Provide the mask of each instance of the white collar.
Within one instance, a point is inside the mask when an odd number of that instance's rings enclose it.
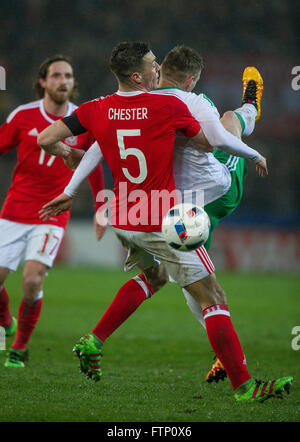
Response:
[[[123,96],[134,96],[146,93],[145,91],[137,91],[123,92],[119,90],[115,93],[118,95]]]
[[[43,116],[48,122],[53,123],[56,121],[54,120],[49,116],[45,110],[44,105],[44,101],[42,98],[40,101],[39,109],[40,107],[40,112],[41,112]],[[62,118],[66,116],[68,116],[72,113],[73,109],[72,103],[70,102],[68,102],[68,107],[66,115],[61,117]]]

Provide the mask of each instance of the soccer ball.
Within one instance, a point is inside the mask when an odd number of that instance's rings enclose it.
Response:
[[[197,249],[207,241],[210,231],[210,220],[204,209],[191,203],[181,203],[171,208],[164,217],[162,223],[162,233],[165,240],[169,245],[175,249],[182,251],[189,251]]]

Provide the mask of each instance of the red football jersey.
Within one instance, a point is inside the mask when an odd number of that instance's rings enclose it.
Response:
[[[114,199],[111,205],[111,225],[128,230],[151,231],[160,231],[162,219],[167,210],[176,203],[176,192],[173,174],[173,154],[174,142],[177,129],[189,137],[195,136],[200,131],[200,125],[192,116],[184,103],[172,96],[145,93],[140,91],[126,93],[118,92],[110,96],[85,103],[76,109],[75,113],[81,125],[92,134],[100,146],[104,157],[111,171],[114,181]]]
[[[43,100],[39,100],[19,107],[9,115],[6,121],[0,128],[0,154],[8,152],[17,146],[17,163],[13,175],[13,179],[1,211],[0,217],[17,222],[29,224],[40,224],[44,222],[39,217],[38,211],[48,202],[62,192],[71,178],[73,173],[65,164],[62,158],[56,157],[48,154],[37,145],[37,135],[49,125],[59,118],[48,114],[44,109]],[[64,142],[72,147],[87,150],[94,140],[90,134],[86,133],[81,135],[68,138]],[[69,210],[57,217],[53,216],[46,222],[65,228],[70,216]],[[78,107],[69,102],[68,115]],[[99,184],[99,190],[103,190],[103,179]],[[102,179],[102,166],[100,179]]]

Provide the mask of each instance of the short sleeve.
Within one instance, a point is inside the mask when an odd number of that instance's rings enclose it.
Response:
[[[81,105],[75,110],[75,114],[76,114],[80,123],[85,129],[89,131],[91,128],[91,124],[95,119],[97,108],[97,104],[98,100],[92,100]]]
[[[12,112],[8,117],[6,121],[0,128],[0,154],[4,153],[8,153],[10,151],[18,144],[19,140],[19,131],[17,121],[17,114],[14,113],[16,112]]]

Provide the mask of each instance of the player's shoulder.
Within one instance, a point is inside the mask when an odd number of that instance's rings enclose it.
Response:
[[[80,106],[73,104],[75,103],[70,103],[74,106],[74,110],[78,109],[79,108],[83,108],[83,107],[87,109],[90,108],[95,108],[98,104],[102,102],[105,97],[101,96],[84,102],[79,105]]]
[[[154,96],[161,100],[165,102],[169,102],[172,106],[181,102],[186,104],[186,101],[185,92],[178,88],[170,87],[166,87],[168,88],[161,88],[154,90],[148,93],[153,97]]]
[[[217,108],[214,103],[206,94],[202,93],[198,94],[191,92],[189,92],[189,97],[187,100],[187,104],[188,104],[191,111],[196,114],[198,118],[206,118],[210,115],[210,118],[220,118],[220,116]]]
[[[24,104],[23,104],[14,109],[8,116],[6,122],[9,123],[16,118],[25,113],[27,113],[35,111],[35,110],[40,108],[41,101],[40,99]]]
[[[205,104],[210,106],[214,108],[216,108],[216,105],[214,103],[206,94],[202,93],[200,94],[199,95],[199,96],[203,103],[205,103]]]
[[[154,91],[150,92],[155,95],[161,95],[171,97],[174,99],[178,99],[183,102],[188,106],[194,103],[194,102],[198,102],[201,101],[201,100],[197,94],[190,92],[188,92],[176,87],[168,87],[164,88],[159,88]]]
[[[170,97],[181,98],[183,95],[184,90],[183,92],[181,89],[174,87],[167,87],[163,88],[159,88],[149,92],[149,94],[153,95],[154,96],[165,96]]]

